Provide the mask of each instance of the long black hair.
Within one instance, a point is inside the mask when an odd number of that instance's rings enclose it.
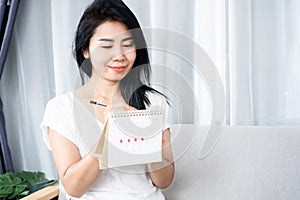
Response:
[[[89,41],[98,26],[107,21],[117,21],[123,23],[131,33],[136,47],[136,58],[132,68],[128,74],[120,81],[120,90],[123,97],[128,104],[138,109],[146,109],[146,105],[150,106],[150,102],[146,94],[148,92],[155,92],[165,96],[150,86],[150,82],[151,68],[145,39],[139,23],[137,19],[130,9],[124,4],[122,0],[96,0],[91,4],[89,5],[83,14],[78,25],[75,37],[74,46],[73,45],[74,56],[77,62],[80,72],[82,83],[84,85],[84,76],[91,77],[92,69],[90,61],[84,57],[83,52],[89,49]]]

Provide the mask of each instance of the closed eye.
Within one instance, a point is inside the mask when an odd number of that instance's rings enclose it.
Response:
[[[122,46],[128,48],[129,47],[133,47],[134,46],[133,43],[131,44],[125,44]]]
[[[108,49],[113,47],[111,46],[107,46],[109,45],[105,46],[100,46],[103,48]]]
[[[124,41],[123,43],[123,47],[128,48],[130,48],[134,46],[134,43],[132,39],[130,40]]]
[[[100,43],[100,47],[107,49],[112,48],[113,44],[114,41],[112,39],[108,38],[102,38],[98,40]]]

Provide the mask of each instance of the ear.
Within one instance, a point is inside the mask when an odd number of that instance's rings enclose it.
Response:
[[[82,50],[83,55],[86,59],[90,57],[89,51],[87,50]]]

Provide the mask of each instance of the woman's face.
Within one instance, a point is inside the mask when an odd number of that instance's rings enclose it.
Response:
[[[95,77],[103,79],[114,82],[119,81],[125,77],[132,67],[136,58],[136,52],[135,45],[130,32],[124,24],[120,22],[116,21],[106,21],[98,26],[95,31],[93,35],[90,39],[89,50],[83,52],[85,58],[90,58],[92,65],[92,78]]]

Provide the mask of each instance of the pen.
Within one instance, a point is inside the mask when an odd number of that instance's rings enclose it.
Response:
[[[91,100],[90,101],[91,104],[99,105],[105,107],[107,107],[107,105],[101,103]]]

